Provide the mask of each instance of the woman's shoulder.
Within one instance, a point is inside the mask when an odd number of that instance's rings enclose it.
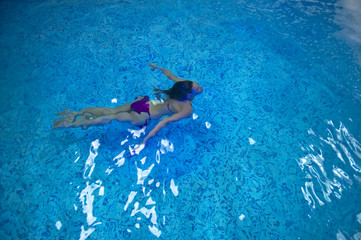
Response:
[[[170,105],[178,112],[186,112],[193,111],[193,107],[192,106],[191,101],[187,100],[188,101],[182,101],[174,99],[171,99],[169,102]]]

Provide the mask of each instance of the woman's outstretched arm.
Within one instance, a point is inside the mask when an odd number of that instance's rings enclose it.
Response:
[[[171,115],[173,116],[168,117],[164,117],[144,139],[143,142],[144,146],[148,140],[153,137],[156,136],[157,133],[168,124],[191,116],[192,112],[193,111],[188,111],[190,112],[182,112]]]
[[[173,75],[171,71],[164,68],[159,67],[156,65],[152,63],[149,63],[150,68],[151,66],[151,71],[154,71],[156,69],[160,69],[164,75],[168,77],[171,80],[176,82],[180,81],[184,81],[187,79],[183,79],[176,77],[178,76]]]

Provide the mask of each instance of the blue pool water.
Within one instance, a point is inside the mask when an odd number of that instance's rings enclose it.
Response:
[[[361,113],[361,34],[358,24],[361,20],[361,5],[358,0],[324,1],[180,1],[136,0],[116,1],[51,0],[45,1],[0,1],[0,62],[0,179],[0,239],[361,239]],[[152,62],[169,69],[178,76],[200,82],[205,92],[194,100],[194,116],[166,127],[137,155],[130,155],[145,135],[136,128],[120,123],[84,130],[78,129],[50,130],[56,113],[68,108],[76,110],[91,106],[116,106],[133,100],[135,96],[151,94],[153,85],[166,89],[173,84],[159,72],[151,72],[147,62]],[[145,133],[156,125],[154,120]]]

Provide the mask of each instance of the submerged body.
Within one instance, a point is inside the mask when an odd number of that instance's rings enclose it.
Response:
[[[203,92],[203,88],[198,83],[176,77],[168,69],[161,68],[151,63],[150,62],[151,70],[159,69],[170,79],[176,82],[170,90],[157,90],[159,95],[163,93],[167,95],[166,100],[162,101],[150,100],[148,96],[140,96],[134,101],[114,108],[106,107],[89,107],[77,112],[70,112],[68,109],[56,115],[63,116],[63,118],[55,122],[52,129],[59,128],[81,127],[86,130],[89,126],[105,125],[114,120],[122,122],[126,122],[140,127],[147,126],[150,120],[157,120],[163,117],[163,118],[145,138],[143,142],[145,144],[148,139],[155,136],[163,127],[172,122],[178,121],[184,118],[190,117],[193,111],[192,101],[195,96]]]

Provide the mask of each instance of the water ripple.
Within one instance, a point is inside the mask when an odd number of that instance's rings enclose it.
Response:
[[[342,122],[336,127],[332,120],[326,121],[328,126],[326,130],[326,136],[316,133],[310,128],[308,132],[315,140],[314,142],[305,147],[303,146],[300,148],[307,154],[303,157],[296,159],[301,169],[305,174],[306,181],[305,186],[301,188],[304,197],[312,209],[316,208],[316,202],[321,206],[325,204],[323,200],[331,202],[333,196],[340,199],[344,190],[350,189],[355,180],[360,182],[360,175],[361,169],[358,162],[361,158],[361,151],[360,143],[355,139]]]

